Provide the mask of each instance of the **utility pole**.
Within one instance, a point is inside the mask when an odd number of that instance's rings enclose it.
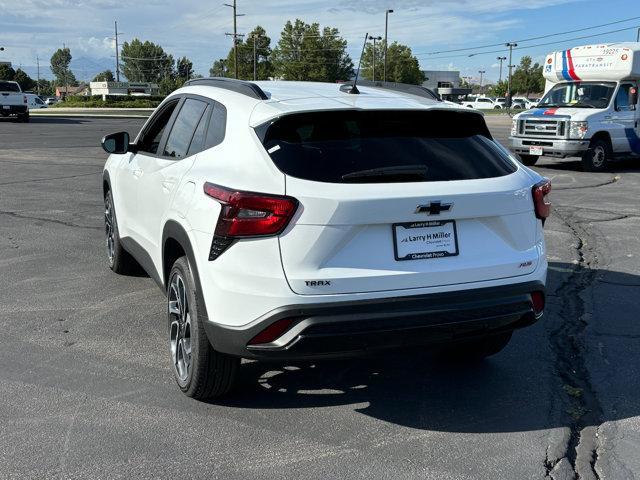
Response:
[[[374,83],[375,81],[375,75],[376,55],[376,41],[381,41],[383,37],[379,36],[375,37],[373,36],[369,36],[368,39],[373,41],[373,58],[372,73]]]
[[[116,69],[116,82],[120,82],[119,61],[119,47],[118,34],[117,21],[115,21],[115,47]]]
[[[387,59],[388,37],[388,20],[389,14],[394,12],[393,8],[385,11],[385,24],[384,47],[384,60],[383,77],[383,81],[386,82],[387,80]]]
[[[39,62],[39,58],[37,55],[36,59],[37,63],[37,93],[39,97],[40,95],[40,71]]]
[[[503,81],[502,80],[502,73],[503,61],[508,57],[504,56],[499,56],[496,58],[500,63],[499,78],[499,82]]]
[[[509,48],[508,81],[506,104],[508,111],[510,110],[512,99],[511,85],[512,79],[512,67],[513,69],[512,60],[512,51],[514,47],[517,47],[517,43],[511,42],[504,44]]]
[[[257,42],[260,37],[260,35],[255,33],[252,37],[253,41],[253,80],[256,81],[257,79]]]
[[[65,66],[64,75],[65,90],[65,94],[63,98],[65,101],[68,94],[68,66],[69,65]],[[67,44],[63,43],[63,51],[66,50],[66,45]]]
[[[237,80],[238,76],[238,41],[237,43],[238,37],[243,37],[244,35],[237,33],[237,17],[245,15],[243,14],[237,14],[237,1],[233,0],[233,4],[223,4],[233,9],[233,34],[227,32],[225,35],[233,37],[234,57],[234,64],[235,70],[234,75]]]
[[[482,95],[483,89],[483,76],[486,71],[484,70],[479,70],[478,72],[480,75],[480,92]]]

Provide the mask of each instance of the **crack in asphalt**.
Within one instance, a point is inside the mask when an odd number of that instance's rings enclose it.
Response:
[[[10,216],[15,218],[37,220],[45,222],[53,223],[69,227],[76,228],[98,230],[102,230],[104,227],[94,226],[81,225],[70,222],[59,220],[43,217],[31,216],[27,215],[23,215],[17,212],[11,211],[0,211],[0,215],[5,215]]]
[[[46,181],[62,179],[68,179],[94,175],[102,173],[102,170],[96,171],[87,173],[68,176],[55,177],[51,177],[36,179],[23,180],[8,182],[0,183],[0,186],[20,184],[35,182],[39,182]]]
[[[609,210],[599,209],[588,207],[577,206],[569,205],[558,204],[553,207],[558,208],[576,210],[582,210],[590,212],[603,213],[613,215],[621,215],[621,212],[614,212]],[[628,218],[640,218],[640,214],[624,213],[624,216]]]
[[[557,289],[557,295],[564,299],[558,313],[560,320],[559,325],[549,332],[550,343],[555,356],[555,369],[562,383],[569,421],[570,436],[565,455],[578,479],[595,480],[599,478],[595,468],[598,457],[597,446],[597,428],[602,422],[603,417],[602,410],[586,366],[584,336],[589,316],[587,305],[582,296],[597,279],[598,256],[593,248],[588,234],[570,214],[556,209],[555,213],[570,230],[577,242],[578,263]],[[552,470],[562,459],[556,462],[551,462],[546,458],[545,467],[548,476],[552,476]]]
[[[612,184],[617,182],[621,177],[618,175],[616,175],[607,181],[602,183],[591,185],[582,185],[570,187],[554,187],[554,190],[558,191],[565,190],[570,190],[590,188],[596,188]]]

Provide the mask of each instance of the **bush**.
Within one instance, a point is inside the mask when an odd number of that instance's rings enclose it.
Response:
[[[69,107],[90,108],[155,108],[160,104],[165,97],[159,96],[146,97],[132,96],[108,96],[103,101],[101,96],[70,96],[63,101],[53,105],[54,108],[65,108]]]

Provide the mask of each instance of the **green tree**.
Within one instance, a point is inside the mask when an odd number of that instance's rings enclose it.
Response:
[[[109,69],[97,74],[93,79],[92,81],[95,82],[111,82],[115,81],[114,73]]]
[[[178,60],[177,65],[177,77],[181,79],[185,82],[194,76],[193,63],[185,56]]]
[[[223,77],[227,76],[226,61],[225,59],[215,60],[212,66],[209,70],[209,75],[212,77]]]
[[[69,85],[72,86],[77,85],[77,81],[73,73],[69,68],[72,58],[69,47],[66,47],[58,50],[52,55],[50,62],[51,66],[50,67],[52,72],[56,78],[56,85],[61,86]]]
[[[35,91],[39,91],[41,96],[53,96],[55,92],[55,88],[52,82],[44,79],[40,79],[40,80],[36,82],[36,86],[32,89]],[[39,90],[38,88],[39,85]]]
[[[19,67],[15,72],[13,80],[17,82],[20,86],[23,92],[32,90],[37,84],[28,74],[21,69]]]
[[[523,93],[527,96],[531,93],[541,93],[544,89],[544,84],[543,69],[541,65],[533,62],[531,56],[522,56],[520,63],[516,68],[512,75],[512,93]]]
[[[4,80],[13,81],[15,76],[15,71],[10,65],[4,64],[0,64],[0,80]]]
[[[394,42],[387,48],[387,81],[391,82],[420,85],[426,80],[424,73],[420,70],[419,63],[416,57],[412,55],[411,49],[407,46]],[[362,76],[373,81],[373,43],[367,44],[362,62]],[[384,42],[376,43],[375,58],[375,80],[382,80],[384,68]]]
[[[159,83],[166,78],[171,78],[174,74],[174,61],[173,57],[165,52],[161,46],[148,41],[143,42],[136,38],[129,42],[124,42],[121,56],[122,62],[122,72],[129,81],[136,82],[154,82]]]
[[[257,80],[263,80],[267,79],[273,75],[273,66],[271,62],[271,40],[262,26],[256,26],[249,34],[245,36],[245,41],[238,42],[238,78],[248,80],[254,79],[254,41],[256,48],[256,60]],[[211,70],[215,69],[219,76],[226,76],[233,77],[235,74],[235,56],[233,47],[232,46],[223,65],[216,61]],[[227,68],[222,69],[223,66]]]
[[[321,32],[318,23],[308,24],[297,18],[294,23],[288,20],[283,29],[278,45],[273,51],[272,58],[275,76],[287,80],[301,80],[335,82],[341,80],[348,80],[353,72],[353,63],[346,51],[347,42],[340,35],[337,28],[324,27]]]
[[[508,83],[506,80],[502,80],[500,81],[499,81],[489,89],[489,92],[491,96],[498,97],[505,97],[507,92],[508,87]]]

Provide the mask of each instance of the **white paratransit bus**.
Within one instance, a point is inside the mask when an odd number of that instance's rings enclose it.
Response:
[[[510,141],[513,149],[526,165],[534,165],[540,156],[567,157],[581,155],[584,169],[588,171],[604,171],[612,160],[640,155],[640,108],[638,104],[638,86],[640,79],[640,43],[616,43],[614,44],[581,46],[547,55],[543,68],[543,74],[546,80],[545,94],[535,108],[518,114],[513,119]]]

